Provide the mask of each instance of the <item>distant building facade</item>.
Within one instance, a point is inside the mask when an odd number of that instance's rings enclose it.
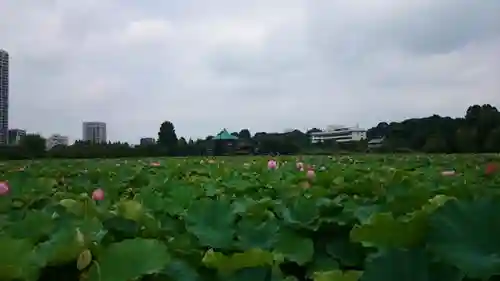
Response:
[[[382,147],[384,143],[384,139],[383,137],[381,138],[375,138],[368,141],[368,148],[371,149],[377,149]]]
[[[156,143],[156,142],[155,138],[145,137],[146,138],[141,138],[140,141],[140,145],[144,146],[145,145],[151,145]]]
[[[93,143],[106,143],[107,141],[106,123],[102,122],[83,122],[83,126],[82,139],[83,141],[87,141]]]
[[[366,130],[362,129],[358,127],[350,127],[334,125],[330,125],[332,126],[328,126],[326,130],[319,132],[311,132],[311,143],[316,143],[325,141],[330,140],[334,140],[339,143],[344,142],[360,141],[367,138],[366,134]]]
[[[8,130],[8,144],[13,145],[19,145],[20,142],[23,137],[26,136],[26,130],[18,129],[12,129]]]
[[[0,49],[0,145],[8,144],[8,138],[9,116],[9,54],[4,50]]]
[[[69,143],[69,139],[67,136],[63,136],[58,134],[52,134],[46,141],[46,149],[49,150],[56,146],[60,145],[67,146]]]

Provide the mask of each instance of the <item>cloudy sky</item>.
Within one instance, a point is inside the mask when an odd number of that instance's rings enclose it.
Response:
[[[302,129],[337,124],[371,127],[382,121],[394,121],[433,114],[461,116],[470,104],[490,103],[500,107],[500,0],[493,0],[237,0],[0,0],[0,46],[11,54],[10,126],[48,135],[58,133],[80,139],[82,121],[106,121],[109,139],[137,143],[140,137],[155,136],[162,120],[172,120],[179,136],[196,137],[214,134],[224,127],[232,131],[248,128],[252,131],[282,131],[287,128]]]

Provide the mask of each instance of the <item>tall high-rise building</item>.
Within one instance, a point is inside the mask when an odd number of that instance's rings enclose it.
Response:
[[[9,54],[4,50],[0,49],[0,145],[4,145],[8,143],[8,129],[9,125],[8,120],[9,118],[8,113],[9,105],[8,101],[9,95]]]
[[[82,140],[84,141],[88,141],[92,143],[103,143],[107,142],[106,125],[106,123],[102,122],[83,122],[83,135]]]

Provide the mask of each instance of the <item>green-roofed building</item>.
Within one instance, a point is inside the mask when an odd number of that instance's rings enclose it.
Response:
[[[216,135],[213,139],[216,140],[238,140],[238,137],[231,134],[226,130],[228,129],[223,129],[221,132]]]
[[[239,142],[239,138],[236,136],[228,132],[227,129],[224,129],[216,135],[212,139],[211,151],[213,155],[229,155],[233,154],[237,151]]]
[[[230,133],[226,130],[228,129],[224,129],[212,138],[206,139],[209,141],[207,149],[208,149],[207,153],[210,155],[220,156],[221,155],[235,155],[233,154],[245,155],[252,154],[254,150],[252,141],[248,139],[237,137],[238,133]]]

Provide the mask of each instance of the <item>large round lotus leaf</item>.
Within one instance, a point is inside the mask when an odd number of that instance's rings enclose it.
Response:
[[[367,263],[363,274],[359,281],[436,281],[459,281],[463,279],[463,275],[455,268],[445,264],[434,262],[432,258],[423,250],[419,249],[405,250],[394,249],[382,252]]]
[[[21,239],[14,239],[10,237],[2,235],[0,238],[0,252],[4,254],[0,254],[0,280],[36,280],[38,276],[38,269],[35,263],[32,263],[33,255],[33,246],[29,240]]]
[[[73,213],[75,214],[79,214],[83,212],[83,204],[80,202],[73,199],[64,199],[60,200],[59,204],[65,207],[68,211]]]
[[[233,242],[233,238],[235,231],[235,227],[234,222],[236,217],[232,210],[229,200],[216,200],[205,198],[207,199],[198,200],[194,202],[187,211],[186,222],[186,226],[187,230],[198,238],[200,243],[206,246],[217,248],[223,248],[230,247]]]
[[[157,240],[137,238],[135,239],[130,239],[109,245],[98,258],[98,263],[93,263],[89,270],[89,280],[111,281],[130,280],[136,280],[143,275],[153,274],[165,269],[169,263],[170,259],[166,245]]]
[[[65,228],[61,228],[52,234],[49,240],[39,244],[35,251],[41,264],[56,265],[71,261],[76,260],[78,256],[85,248],[85,243],[83,235],[79,229]]]
[[[454,200],[450,200],[440,208],[433,213],[430,218],[430,226],[428,240],[431,250],[441,258],[465,272],[470,278],[487,279],[494,274],[500,274],[500,200],[496,199],[483,199],[473,202],[467,202]]]
[[[142,217],[143,213],[143,208],[142,204],[136,201],[132,200],[127,200],[120,202],[118,205],[118,210],[121,215],[125,218],[130,220],[137,221]]]

